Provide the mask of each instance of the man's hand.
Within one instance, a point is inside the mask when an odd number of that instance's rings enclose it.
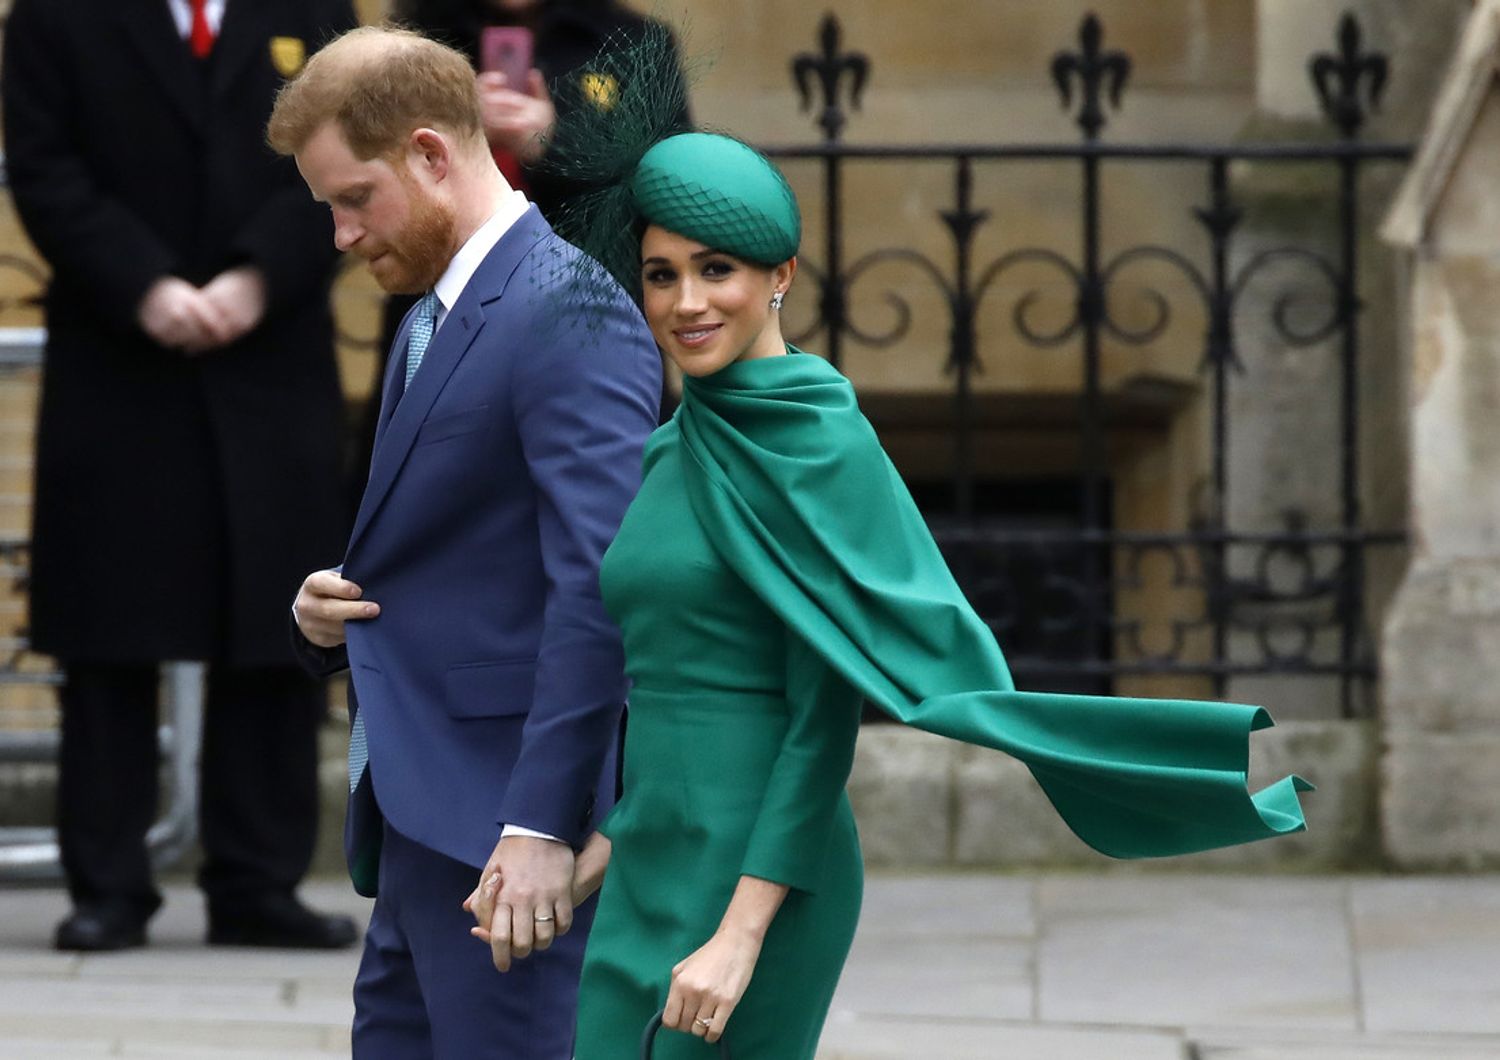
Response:
[[[157,281],[148,289],[137,311],[137,321],[144,332],[163,347],[195,354],[222,343],[230,327],[219,306],[193,285],[177,277],[167,276]]]
[[[538,69],[531,69],[526,86],[509,86],[504,73],[492,72],[480,74],[477,79],[483,123],[487,138],[492,147],[507,151],[526,164],[536,163],[545,151],[544,138],[556,123],[556,111],[547,89],[544,77]]]
[[[313,644],[321,648],[333,648],[345,643],[345,622],[372,619],[380,614],[379,604],[363,600],[360,586],[331,570],[312,572],[305,580],[293,605],[294,616],[301,633]]]
[[[574,852],[565,842],[522,836],[502,837],[481,874],[479,886],[464,904],[475,915],[479,925],[470,933],[490,945],[495,966],[501,973],[509,970],[513,960],[529,956],[533,950],[545,950],[571,927],[573,915],[572,888],[574,864]]]
[[[225,345],[242,337],[258,325],[264,316],[266,308],[266,283],[262,271],[252,266],[240,266],[221,273],[200,290],[202,295],[215,307],[224,326],[219,333],[220,345]]]

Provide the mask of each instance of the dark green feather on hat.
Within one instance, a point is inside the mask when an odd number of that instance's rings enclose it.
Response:
[[[685,87],[670,32],[655,23],[638,36],[612,38],[590,62],[556,86],[559,125],[549,143],[543,165],[584,190],[564,203],[555,227],[562,236],[600,262],[637,300],[641,292],[639,242],[643,228],[652,223],[712,248],[758,264],[774,265],[796,256],[802,225],[795,197],[781,172],[765,156],[730,136],[683,130],[679,116],[684,113]],[[599,93],[599,84],[609,85],[610,92]]]

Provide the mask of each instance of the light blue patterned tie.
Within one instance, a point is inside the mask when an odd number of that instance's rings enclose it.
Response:
[[[405,366],[405,386],[409,387],[434,334],[439,303],[435,292],[430,291],[418,302],[411,326]],[[354,791],[368,764],[368,747],[363,712],[357,710],[352,723],[348,756],[348,776],[350,793]]]
[[[348,776],[350,793],[354,791],[368,763],[368,749],[363,714],[363,710],[357,710],[352,723],[348,753]]]
[[[435,292],[430,291],[418,302],[411,326],[405,369],[405,386],[409,387],[434,334],[439,306],[439,302]]]

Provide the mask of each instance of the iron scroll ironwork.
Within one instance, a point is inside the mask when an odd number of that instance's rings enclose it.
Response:
[[[1368,167],[1407,161],[1410,145],[1360,140],[1368,108],[1378,105],[1388,73],[1387,57],[1365,50],[1358,21],[1347,15],[1338,26],[1338,51],[1309,60],[1311,85],[1337,134],[1323,143],[1112,143],[1102,139],[1109,110],[1123,106],[1134,63],[1124,51],[1106,48],[1104,26],[1091,14],[1080,25],[1077,50],[1054,55],[1049,70],[1063,106],[1075,115],[1082,139],[1074,143],[981,143],[940,146],[850,145],[838,85],[855,70],[853,103],[871,78],[872,62],[860,53],[845,53],[838,19],[829,14],[818,29],[823,58],[801,55],[791,66],[806,109],[811,72],[822,78],[821,144],[768,147],[773,157],[822,169],[823,255],[801,262],[819,288],[817,313],[796,335],[842,365],[852,344],[872,351],[897,345],[910,335],[923,292],[946,307],[949,340],[945,367],[952,385],[950,515],[928,514],[933,530],[970,597],[1008,647],[1024,632],[1072,650],[1009,653],[1019,680],[1091,680],[1098,691],[1124,675],[1203,676],[1223,696],[1231,678],[1243,675],[1298,675],[1336,679],[1341,712],[1354,716],[1376,671],[1364,588],[1368,552],[1404,543],[1404,531],[1365,526],[1360,494],[1360,176]],[[974,380],[985,371],[985,349],[978,332],[980,311],[1004,281],[1032,277],[1008,308],[1013,337],[1031,350],[1079,352],[1077,520],[1069,528],[1021,529],[983,511],[975,448],[984,427]],[[1211,464],[1188,528],[1132,534],[1112,529],[1106,397],[1101,376],[1104,343],[1140,348],[1157,343],[1180,316],[1204,320],[1200,362],[1208,409]],[[1244,316],[1272,283],[1265,333],[1285,350],[1335,349],[1338,429],[1336,526],[1295,508],[1282,514],[1279,527],[1236,528],[1229,511],[1231,390],[1255,381]],[[852,165],[926,167],[945,165],[952,174],[952,205],[933,216],[952,250],[951,261],[940,262],[909,246],[880,246],[845,263],[844,180]],[[978,259],[979,235],[1003,228],[1006,218],[977,201],[976,169],[1025,162],[1070,163],[1080,170],[1079,243],[1074,249],[1013,245],[987,261]],[[1205,200],[1184,207],[1196,221],[1207,251],[1155,243],[1105,251],[1103,182],[1116,168],[1149,164],[1201,169]],[[1246,207],[1236,196],[1230,168],[1242,163],[1332,170],[1337,180],[1328,209],[1338,219],[1335,246],[1290,242],[1241,252]],[[1118,596],[1144,586],[1153,567],[1156,584],[1197,603],[1150,625],[1118,615]],[[904,277],[882,290],[885,320],[864,319],[875,275]],[[1046,291],[1071,290],[1067,308],[1046,313],[1038,268],[1047,271]],[[1127,321],[1117,312],[1117,297],[1128,287],[1146,311]],[[1172,275],[1174,299],[1151,276]]]
[[[791,83],[820,133],[819,143],[766,148],[777,159],[819,168],[821,199],[805,203],[824,220],[801,265],[820,297],[797,336],[841,365],[853,348],[877,350],[902,344],[919,321],[919,297],[935,297],[944,308],[947,340],[943,363],[951,388],[949,500],[931,513],[932,527],[965,587],[1005,643],[1020,681],[1089,678],[1103,687],[1123,675],[1160,674],[1208,677],[1221,695],[1236,675],[1321,675],[1337,681],[1342,710],[1353,715],[1376,670],[1365,584],[1370,551],[1402,544],[1403,530],[1368,526],[1361,499],[1360,175],[1410,158],[1411,146],[1361,138],[1389,78],[1389,60],[1368,48],[1359,22],[1347,15],[1339,24],[1334,48],[1308,60],[1311,87],[1336,133],[1324,143],[1133,143],[1108,140],[1109,115],[1125,106],[1135,64],[1093,15],[1081,20],[1075,48],[1053,55],[1044,70],[1080,133],[1076,142],[850,145],[844,135],[874,76],[875,60],[847,45],[842,24],[830,13],[818,26],[814,48],[790,61]],[[1200,365],[1211,457],[1188,527],[1144,532],[1118,531],[1111,518],[1110,411],[1102,374],[1107,344],[1147,350],[1186,319],[1202,320]],[[1323,454],[1338,467],[1333,518],[1293,508],[1274,526],[1237,526],[1230,507],[1233,392],[1254,383],[1258,349],[1244,318],[1268,288],[1266,332],[1283,348],[1336,358],[1337,451]],[[981,318],[1002,297],[1013,339],[1039,356],[1078,355],[1077,444],[1076,518],[1067,526],[1023,527],[995,520],[979,468],[986,396],[975,386],[994,354],[980,335]],[[848,259],[845,178],[853,167],[947,167],[952,199],[931,216],[950,252],[941,262],[910,246],[880,246]],[[1077,168],[1079,241],[1071,247],[1014,245],[980,256],[1008,219],[985,197],[979,177],[995,168],[1039,162]],[[1245,252],[1246,208],[1231,171],[1244,164],[1330,171],[1334,179],[1327,207],[1337,233],[1331,245],[1290,241]],[[1159,165],[1202,174],[1202,199],[1182,205],[1203,238],[1191,249],[1164,241],[1120,248],[1105,243],[1106,187],[1118,169]],[[1149,584],[1175,592],[1188,604],[1150,624],[1121,612],[1119,598]],[[869,294],[893,269],[910,280],[883,290],[884,318],[866,319]],[[24,566],[24,541],[5,546],[10,572]],[[1119,311],[1127,288],[1144,309],[1131,317]],[[340,333],[345,348],[372,346],[370,337]],[[0,268],[34,268],[18,260],[0,259]]]

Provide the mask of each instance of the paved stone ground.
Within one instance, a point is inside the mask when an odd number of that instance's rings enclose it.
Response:
[[[1500,877],[1262,877],[1112,873],[1103,875],[877,876],[869,880],[862,926],[832,1013],[819,1060],[1470,1060],[1500,1057]],[[47,939],[66,902],[56,890],[0,890],[0,1056],[8,1060],[113,1056],[217,1060],[306,1060],[347,1054],[354,953],[308,955],[206,949],[200,900],[189,888],[176,886],[154,925],[150,950],[80,959],[51,952]],[[307,887],[310,901],[363,916],[368,906],[336,881]]]

